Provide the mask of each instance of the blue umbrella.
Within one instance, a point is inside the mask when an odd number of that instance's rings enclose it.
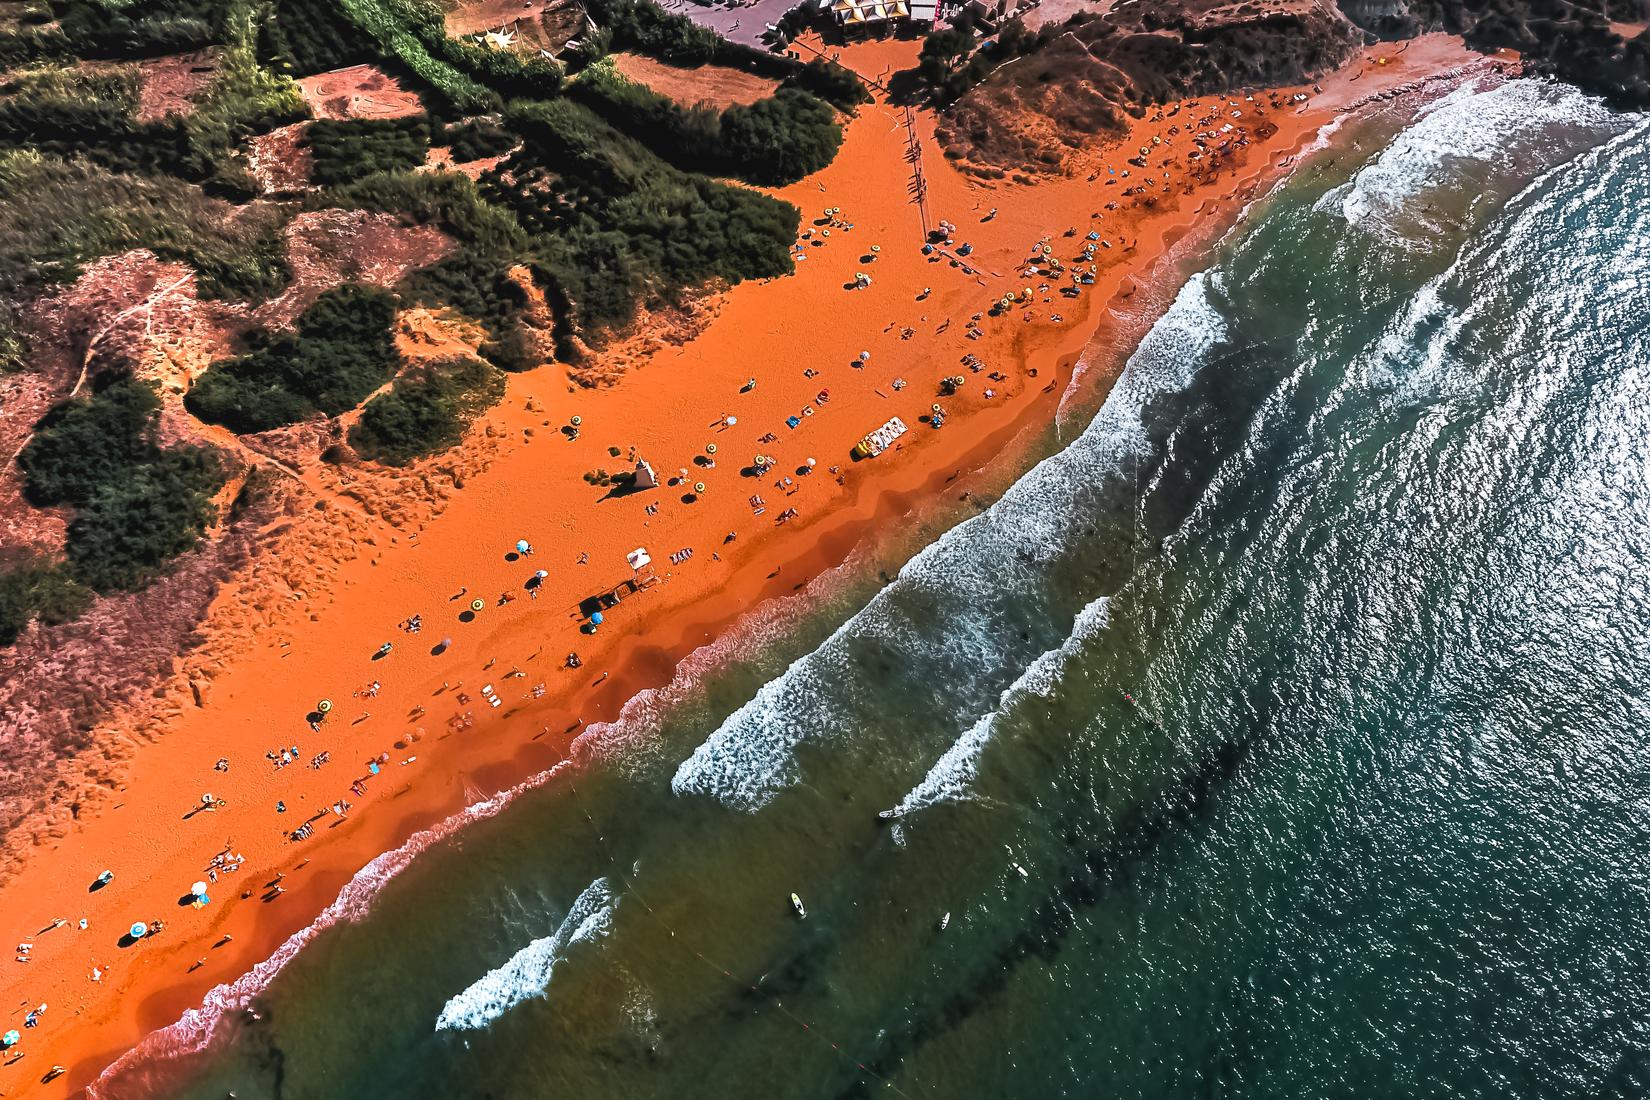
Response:
[[[520,539],[516,544],[516,550],[520,553],[525,554],[529,552],[531,548],[529,542],[525,539]]]
[[[0,1049],[7,1049],[19,1042],[21,1037],[19,1032],[15,1029],[6,1031],[3,1037],[0,1037]]]
[[[591,622],[598,625],[602,624],[604,620],[603,614],[598,611],[591,614]]]
[[[148,932],[147,925],[143,922],[136,922],[129,928],[129,935],[134,939],[143,937]]]

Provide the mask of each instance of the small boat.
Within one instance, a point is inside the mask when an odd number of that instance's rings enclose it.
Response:
[[[951,916],[950,912],[948,910],[942,917],[938,925],[938,929],[943,932],[948,926]]]
[[[1025,868],[1016,862],[1011,864],[1013,867],[1024,880],[1030,878]]]
[[[879,820],[884,821],[895,820],[899,815],[895,809],[885,809],[878,812],[877,816]]]
[[[802,901],[796,893],[792,892],[790,895],[790,901],[792,907],[800,919],[805,919],[807,915],[806,910]]]

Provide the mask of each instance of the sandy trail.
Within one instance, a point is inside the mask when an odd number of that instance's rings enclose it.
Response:
[[[931,216],[956,222],[977,275],[923,255],[902,113],[880,102],[862,109],[832,167],[779,193],[799,205],[807,228],[827,205],[842,208],[831,236],[815,231],[794,277],[736,287],[697,339],[660,350],[610,388],[578,390],[551,368],[511,377],[504,402],[472,431],[500,442],[500,453],[420,532],[383,529],[360,540],[325,598],[304,591],[302,563],[266,563],[300,579],[289,597],[307,612],[293,625],[235,639],[204,703],[134,755],[124,788],[62,838],[36,849],[4,891],[2,935],[33,944],[28,963],[6,963],[0,998],[21,1024],[19,1005],[51,1007],[0,1071],[6,1095],[69,1096],[145,1035],[264,959],[320,912],[367,861],[476,800],[557,763],[582,725],[613,717],[635,692],[668,682],[678,662],[765,599],[787,595],[847,558],[856,545],[968,485],[967,470],[1012,470],[1028,436],[1053,418],[1084,347],[1124,345],[1115,313],[1174,243],[1219,230],[1350,101],[1476,61],[1447,39],[1423,40],[1357,84],[1336,76],[1308,103],[1264,112],[1278,131],[1198,188],[1176,160],[1153,207],[1102,211],[1118,191],[1080,176],[1025,186],[982,187],[953,171],[933,143],[932,117],[917,116]],[[1091,225],[1109,242],[1095,285],[1077,300],[1045,294],[966,335],[969,318],[1026,283],[1020,264],[1045,237],[1068,260]],[[582,634],[579,601],[629,577],[623,554],[640,545],[653,552],[661,583],[611,608],[599,635]],[[582,480],[587,470],[623,470],[632,447],[666,478],[685,468],[704,494],[676,485],[616,498]],[[889,41],[842,50],[842,61],[869,74],[911,64],[916,44]],[[898,448],[872,461],[849,461],[854,441],[895,414],[912,427]],[[199,911],[178,902],[220,851],[245,858],[211,884],[212,905]],[[1116,163],[1168,125],[1146,121],[1097,164]],[[294,843],[287,832],[341,799],[354,803],[347,817],[318,816],[312,838]],[[134,920],[166,922],[163,934],[123,947],[120,935]],[[219,595],[220,607],[275,581],[269,568]],[[317,464],[301,475],[320,492],[342,488],[337,470]],[[752,478],[740,472],[757,452],[777,457],[776,472]],[[1083,381],[1102,390],[1121,364],[1110,354]],[[336,704],[318,733],[304,719],[322,697]],[[939,400],[951,417],[939,432],[919,420]],[[957,396],[936,396],[941,376],[968,377]],[[265,753],[297,746],[298,761],[278,769]],[[536,599],[523,584],[539,568],[549,573]],[[533,557],[510,560],[518,537],[535,545]],[[487,683],[505,700],[496,711],[480,698]],[[868,289],[845,289],[859,270],[874,277]],[[424,618],[417,635],[396,628],[414,613]],[[1238,98],[1248,125],[1263,102]],[[103,868],[117,875],[106,889],[89,890]],[[226,801],[219,810],[198,811],[204,793]],[[978,374],[958,364],[967,353],[987,364]],[[38,1082],[55,1063],[68,1070],[48,1086]],[[460,614],[477,597],[485,606],[470,622]],[[581,653],[583,668],[561,667],[570,649]],[[560,430],[580,416],[576,440]],[[102,736],[131,736],[115,723]]]

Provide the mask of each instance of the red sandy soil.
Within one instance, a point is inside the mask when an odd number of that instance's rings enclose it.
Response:
[[[450,35],[472,35],[502,29],[515,33],[514,51],[528,51],[542,48],[556,52],[585,30],[586,20],[581,6],[571,0],[445,0],[447,7],[445,25]]]
[[[708,65],[687,69],[672,66],[642,55],[619,53],[614,56],[615,67],[625,77],[685,106],[707,103],[721,110],[734,104],[749,105],[771,95],[778,85],[778,81],[724,66]]]
[[[0,1003],[51,1006],[0,1080],[9,1095],[63,1096],[84,1086],[138,1039],[259,962],[318,913],[365,862],[476,800],[560,761],[580,723],[611,718],[636,691],[666,683],[680,660],[764,600],[791,594],[872,537],[971,483],[962,471],[1011,469],[1016,441],[1050,421],[1083,349],[1122,343],[1120,313],[1178,243],[1218,232],[1347,106],[1413,83],[1417,99],[1443,92],[1453,67],[1479,65],[1453,41],[1425,39],[1356,83],[1333,77],[1307,104],[1271,109],[1232,96],[1221,108],[1277,127],[1195,187],[1178,159],[1143,171],[1168,178],[1153,203],[1102,210],[1114,190],[1078,177],[986,189],[951,170],[934,147],[931,118],[917,116],[933,218],[948,217],[975,246],[974,274],[921,255],[919,214],[909,200],[904,114],[880,104],[861,109],[833,166],[779,193],[802,207],[806,225],[828,205],[842,208],[829,239],[816,231],[795,276],[733,288],[695,339],[663,346],[612,386],[580,389],[552,369],[511,376],[506,397],[461,449],[403,475],[440,499],[439,512],[385,510],[385,474],[310,462],[297,472],[318,503],[288,519],[280,548],[216,599],[202,646],[163,692],[164,723],[108,723],[100,740],[155,739],[131,757],[117,792],[31,852],[5,889],[5,937],[34,943],[31,962],[7,965]],[[1017,268],[1043,239],[1068,261],[1091,225],[1108,240],[1096,284],[1076,301],[1043,294],[965,337],[968,319],[1028,282]],[[623,468],[608,446],[638,449],[665,477],[685,468],[707,491],[679,484],[612,500],[580,479],[586,470]],[[581,635],[577,601],[630,576],[622,555],[638,545],[654,553],[662,583],[613,607],[599,636]],[[895,450],[856,465],[847,456],[858,437],[897,413],[912,429]],[[916,44],[892,42],[849,47],[841,59],[865,73],[910,65]],[[179,908],[177,898],[225,850],[246,858],[214,885],[209,909]],[[311,840],[294,844],[286,832],[342,797],[356,804],[347,818],[322,817]],[[1114,151],[1115,167],[1169,127],[1143,120]],[[130,922],[163,918],[165,933],[124,950],[115,943]],[[1091,398],[1108,385],[1121,361],[1110,352],[1083,377]],[[751,479],[739,471],[757,451],[776,456],[778,473]],[[296,743],[304,763],[275,770],[265,752]],[[968,352],[1007,376],[996,382],[957,365]],[[388,763],[358,797],[348,788],[381,753]],[[337,704],[319,733],[303,717],[323,697]],[[938,379],[961,372],[969,381],[955,398],[936,397]],[[941,432],[918,422],[936,399],[952,414]],[[536,568],[549,571],[540,599],[529,600],[521,584]],[[473,697],[490,681],[509,703],[497,712]],[[504,555],[523,536],[538,548],[535,557],[510,563]],[[475,622],[459,622],[457,611],[478,596],[485,604]],[[285,892],[266,903],[259,896],[279,871]],[[844,290],[856,270],[874,275],[871,288]],[[395,624],[417,612],[424,631],[405,635]],[[118,876],[106,890],[87,892],[104,867]],[[35,1085],[55,1062],[67,1069],[51,1086]],[[585,667],[564,671],[560,658],[577,648]],[[577,440],[562,434],[574,414],[583,418]],[[429,648],[446,635],[455,645],[439,658]],[[207,791],[227,805],[198,812]],[[668,555],[687,547],[697,554],[679,566]],[[396,643],[387,660],[371,660],[383,641]],[[784,418],[812,410],[793,431]],[[716,466],[698,465],[714,442]],[[306,766],[323,749],[332,763]]]
[[[420,170],[441,171],[450,171],[465,175],[472,179],[477,179],[507,159],[509,154],[481,158],[465,162],[456,162],[452,160],[452,152],[449,147],[437,146],[431,148],[426,163]]]
[[[405,87],[394,77],[373,64],[361,64],[302,78],[297,82],[315,117],[334,119],[378,119],[404,117],[422,112],[423,106],[417,93]]]
[[[304,140],[308,122],[300,122],[250,137],[247,143],[246,155],[247,167],[265,195],[290,194],[313,189],[309,179],[314,157]]]
[[[218,64],[218,49],[203,50],[146,59],[138,63],[141,79],[138,117],[145,121],[160,119],[171,113],[186,114],[191,112],[198,97],[214,79]]]

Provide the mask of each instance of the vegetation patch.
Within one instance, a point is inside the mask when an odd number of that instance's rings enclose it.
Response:
[[[254,333],[248,354],[215,363],[199,378],[184,399],[187,408],[203,420],[224,425],[239,433],[264,431],[294,423],[320,412],[333,417],[352,409],[393,375],[400,361],[390,329],[396,310],[395,297],[387,291],[357,284],[349,284],[323,293],[298,319],[292,330]]]
[[[66,544],[68,577],[76,583],[100,592],[138,588],[150,581],[171,558],[192,547],[216,516],[211,501],[226,479],[215,451],[201,447],[160,448],[153,433],[160,403],[151,388],[128,377],[111,383],[87,399],[74,399],[57,406],[41,420],[19,458],[28,498],[39,506],[67,505],[75,509]],[[50,607],[63,608],[70,604],[73,591],[56,579],[36,573],[27,587],[17,580],[15,586],[51,596]]]
[[[777,185],[792,183],[828,165],[840,146],[842,136],[832,108],[809,93],[790,86],[749,106],[736,104],[720,112],[706,104],[685,106],[621,75],[609,59],[586,68],[569,90],[581,101],[613,125],[636,138],[678,167],[734,176],[753,183]]]
[[[263,297],[279,290],[287,280],[279,233],[285,215],[270,207],[240,212],[191,185],[139,175],[119,174],[83,161],[70,161],[28,150],[0,151],[0,370],[20,366],[23,352],[11,310],[49,283],[72,281],[87,261],[135,248],[149,248],[164,259],[186,261],[199,272],[198,287],[207,296]]]
[[[368,401],[350,435],[350,442],[363,456],[389,465],[402,466],[458,445],[472,420],[500,399],[504,391],[504,376],[490,364],[471,358],[462,358],[414,368],[398,378],[390,390]]]
[[[515,147],[518,139],[493,118],[482,117],[469,119],[445,128],[435,140],[450,147],[453,162],[460,163],[503,155]]]
[[[416,116],[396,119],[354,120],[319,119],[309,125],[305,139],[314,159],[310,178],[317,184],[330,186],[353,181],[380,172],[406,170],[424,163],[431,143],[428,118]]]
[[[729,282],[787,274],[794,270],[788,249],[798,233],[799,213],[793,205],[745,189],[727,186],[671,166],[634,138],[621,133],[581,105],[564,99],[518,106],[507,115],[506,124],[524,137],[524,147],[482,180],[485,195],[511,210],[533,239],[533,255],[566,300],[576,331],[598,333],[628,322],[638,304],[656,298],[678,303],[681,291],[717,278]]]

